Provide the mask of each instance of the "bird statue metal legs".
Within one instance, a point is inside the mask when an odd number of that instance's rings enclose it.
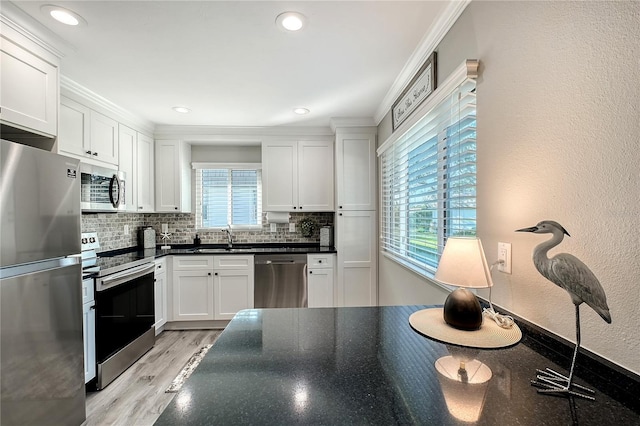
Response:
[[[565,253],[559,253],[551,258],[547,256],[548,251],[561,243],[565,235],[570,236],[563,226],[554,221],[545,220],[532,227],[520,229],[515,232],[530,232],[539,234],[550,233],[553,237],[536,246],[533,253],[533,261],[536,268],[544,277],[569,293],[575,306],[576,328],[576,344],[568,377],[548,368],[544,370],[537,370],[536,380],[532,380],[532,385],[540,388],[538,393],[572,395],[594,400],[592,396],[580,393],[571,389],[578,389],[594,394],[593,390],[573,383],[574,370],[580,345],[580,323],[579,308],[580,304],[585,303],[597,312],[607,323],[611,323],[611,318],[604,290],[593,272],[581,261],[575,256]]]
[[[580,345],[580,328],[579,305],[575,305],[576,325],[576,343],[568,378],[567,377],[549,368],[542,370],[537,370],[536,380],[531,380],[531,385],[542,388],[538,390],[539,393],[554,394],[567,394],[576,396],[591,400],[596,400],[593,396],[580,393],[572,390],[573,387],[595,395],[595,391],[580,385],[573,383],[574,370]]]

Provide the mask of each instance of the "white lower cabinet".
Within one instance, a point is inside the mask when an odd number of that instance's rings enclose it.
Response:
[[[212,320],[214,316],[213,311],[213,256],[192,255],[192,256],[173,256],[172,305],[172,320],[177,321]]]
[[[167,273],[167,263],[166,258],[161,258],[156,260],[155,259],[154,286],[155,318],[155,324],[154,322],[156,336],[157,335],[162,332],[164,325],[167,321]]]
[[[85,384],[96,377],[96,361],[95,338],[95,326],[96,318],[94,292],[94,283],[93,279],[88,279],[82,281],[83,309],[83,332],[84,354],[84,364]]]
[[[172,291],[172,321],[230,320],[240,310],[252,308],[254,303],[254,279],[253,256],[238,255],[210,256],[193,255],[189,256],[173,256]]]
[[[320,307],[335,307],[334,297],[335,269],[335,254],[314,255],[310,254],[307,257],[307,263],[308,267],[307,280],[308,308]]]
[[[244,309],[249,309],[254,307],[254,263],[253,256],[246,256],[214,256],[214,319],[219,320],[225,320],[232,319],[236,313]]]

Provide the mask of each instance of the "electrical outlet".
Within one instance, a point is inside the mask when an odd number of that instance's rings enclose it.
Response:
[[[130,230],[129,225],[124,225],[124,233],[125,235],[129,234]]]
[[[295,232],[296,230],[296,225],[294,221],[293,223],[289,223],[289,232]]]
[[[498,261],[502,261],[498,265],[498,270],[503,273],[512,274],[511,265],[511,243],[507,243],[499,242],[498,245]]]
[[[271,233],[275,233],[276,231],[276,224],[274,223],[270,223],[270,231]]]

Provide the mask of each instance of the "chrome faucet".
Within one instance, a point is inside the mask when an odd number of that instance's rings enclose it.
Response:
[[[227,247],[228,249],[232,249],[233,245],[233,238],[234,238],[230,224],[228,224],[227,228],[222,230],[222,231],[226,233],[227,239]]]

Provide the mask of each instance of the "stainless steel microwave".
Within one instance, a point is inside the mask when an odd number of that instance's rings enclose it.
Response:
[[[125,198],[126,180],[126,176],[124,172],[112,169],[82,163],[80,164],[81,184],[81,208],[83,212],[114,212],[121,211],[126,209]]]

